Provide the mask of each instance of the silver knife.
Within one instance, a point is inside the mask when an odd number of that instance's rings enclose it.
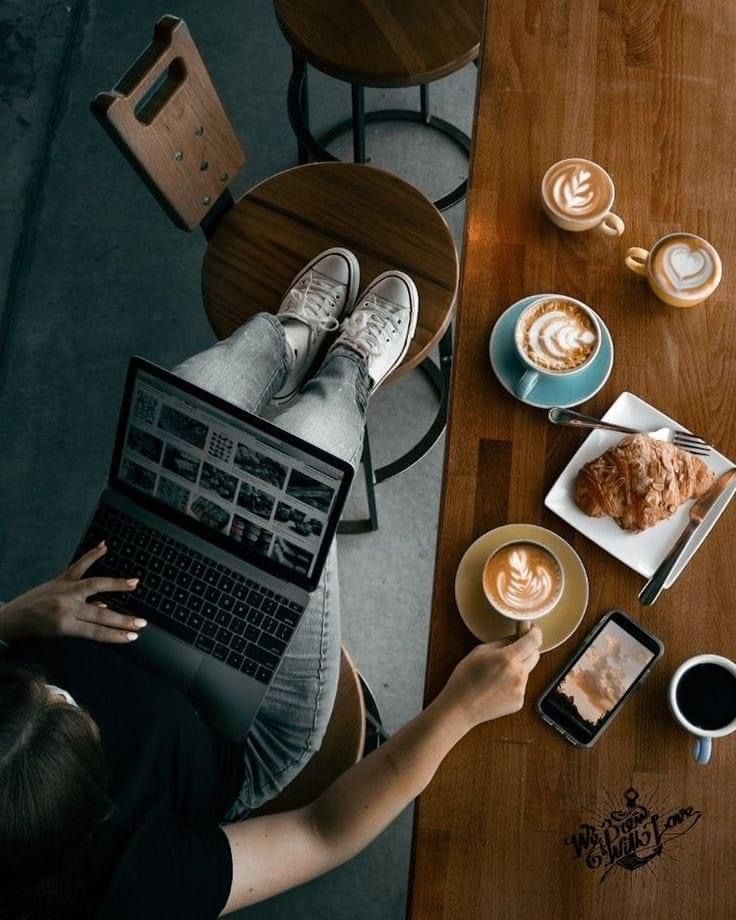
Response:
[[[667,579],[698,528],[706,522],[707,517],[720,497],[736,480],[736,468],[732,468],[723,473],[714,483],[709,490],[692,505],[689,514],[689,522],[680,536],[658,568],[644,586],[638,596],[640,603],[645,606],[649,606],[655,603],[665,586]]]

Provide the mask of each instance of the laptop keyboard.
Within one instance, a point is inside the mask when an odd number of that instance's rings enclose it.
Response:
[[[133,593],[116,593],[108,597],[113,608],[147,617],[190,645],[265,684],[269,682],[299,621],[303,606],[242,575],[109,505],[100,505],[84,540],[83,552],[105,539],[108,550],[87,574],[141,579]]]

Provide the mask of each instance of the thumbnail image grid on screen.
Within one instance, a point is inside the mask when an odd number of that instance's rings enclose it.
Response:
[[[125,482],[236,541],[304,576],[311,576],[341,480],[341,474],[294,451],[284,444],[282,448],[263,438],[259,431],[241,428],[193,397],[189,398],[149,376],[140,373],[135,384],[122,450],[119,475]]]

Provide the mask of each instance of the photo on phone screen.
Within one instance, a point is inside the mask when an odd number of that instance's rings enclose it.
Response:
[[[662,651],[661,643],[622,613],[617,611],[605,618],[585,641],[571,662],[553,682],[540,700],[538,708],[544,719],[562,730],[564,734],[576,743],[588,746],[594,742],[621,706],[626,697],[660,655]]]

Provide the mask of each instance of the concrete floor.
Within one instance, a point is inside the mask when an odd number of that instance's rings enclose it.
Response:
[[[6,295],[0,309],[0,598],[8,598],[57,571],[66,562],[106,475],[125,367],[133,352],[168,366],[213,342],[200,301],[199,276],[205,241],[200,233],[182,234],[169,221],[89,113],[88,104],[97,91],[110,88],[149,41],[154,20],[165,11],[143,0],[4,0],[0,5],[0,109],[6,157],[0,176],[0,275]],[[376,534],[339,538],[343,639],[376,694],[389,730],[394,730],[419,709],[421,701],[442,460],[441,442],[413,470],[379,487],[380,530]],[[188,22],[249,158],[233,189],[237,193],[296,161],[284,104],[291,54],[278,29],[269,0],[221,0],[216,4],[181,0],[173,11]],[[412,815],[408,811],[370,847],[348,865],[315,882],[249,910],[248,916],[385,920],[404,917]],[[418,127],[397,125],[369,130],[369,150],[374,162],[407,177],[431,195],[448,190],[464,174],[465,162],[448,142]],[[436,403],[431,389],[418,373],[377,394],[368,418],[377,462],[388,460],[417,439],[432,417]],[[475,74],[471,66],[432,88],[436,112],[470,130]],[[316,75],[311,84],[314,122],[325,126],[349,113],[349,88]],[[367,107],[418,105],[417,91],[368,91]],[[462,206],[446,214],[459,245]],[[365,511],[360,487],[352,497],[349,512]]]

